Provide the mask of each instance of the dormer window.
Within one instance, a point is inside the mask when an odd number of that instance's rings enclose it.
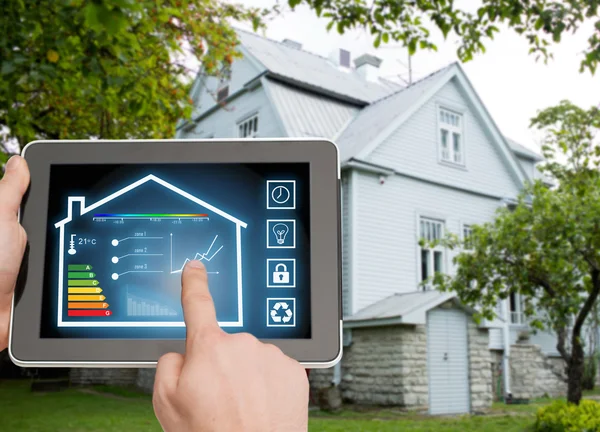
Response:
[[[455,112],[441,108],[439,111],[439,117],[438,121],[440,134],[439,135],[440,142],[439,144],[441,161],[459,165],[464,165],[464,151],[463,128],[463,116]]]

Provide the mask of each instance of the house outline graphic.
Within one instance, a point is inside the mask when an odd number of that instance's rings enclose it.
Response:
[[[155,175],[151,174],[133,183],[86,207],[85,204],[86,198],[82,196],[68,196],[67,217],[54,224],[55,228],[59,229],[59,257],[58,292],[58,318],[57,323],[58,327],[79,327],[83,326],[90,327],[185,327],[185,322],[147,322],[131,321],[111,322],[81,321],[73,322],[63,321],[63,308],[65,236],[65,226],[73,220],[73,203],[80,202],[80,214],[76,216],[81,216],[146,183],[152,181],[180,195],[230,221],[236,225],[236,244],[238,317],[238,321],[219,321],[218,324],[222,327],[243,327],[242,267],[241,246],[241,228],[246,228],[247,224],[212,205],[165,181]]]

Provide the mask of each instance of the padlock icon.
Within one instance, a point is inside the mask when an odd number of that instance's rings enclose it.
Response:
[[[278,263],[275,267],[275,271],[273,273],[273,283],[276,284],[285,284],[289,283],[289,272],[287,271],[287,267],[286,265],[282,263]]]

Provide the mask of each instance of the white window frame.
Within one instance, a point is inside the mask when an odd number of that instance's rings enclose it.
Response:
[[[515,311],[512,310],[511,302],[511,298],[510,294],[507,300],[508,302],[508,309],[510,316],[510,324],[514,326],[524,326],[527,324],[525,318],[523,307],[523,299],[520,293],[514,293],[515,303]]]
[[[449,164],[455,166],[462,167],[466,167],[466,155],[465,122],[465,118],[464,113],[460,110],[453,109],[442,105],[437,105],[436,111],[438,138],[438,155],[440,163]],[[460,160],[455,160],[457,153],[454,148],[454,136],[456,133],[459,137],[460,143]],[[442,115],[454,116],[457,120],[458,125],[450,124],[442,120]],[[447,152],[445,152],[442,142],[445,131],[447,134]]]
[[[472,228],[472,224],[467,224],[463,223],[461,226],[461,236],[463,243],[463,245],[466,245],[466,242],[467,238],[471,236],[473,231]],[[470,248],[465,246],[466,251],[472,249]],[[466,233],[468,230],[469,235],[467,237]]]
[[[438,245],[433,248],[427,247],[423,247],[419,244],[422,238],[421,229],[422,222],[426,223],[435,224],[435,226],[440,228],[439,238],[442,239],[444,237],[446,230],[446,220],[439,218],[417,215],[417,260],[418,264],[417,275],[417,279],[420,287],[424,290],[428,290],[432,289],[431,283],[427,283],[426,285],[420,285],[424,282],[423,275],[423,251],[428,251],[427,264],[427,279],[431,278],[435,273],[435,257],[437,254],[441,255],[441,272],[443,273],[447,272],[447,265],[446,261],[447,257],[446,250],[443,246]]]
[[[236,123],[236,136],[239,138],[255,138],[259,136],[260,124],[259,113],[255,112],[254,114],[245,117],[241,120]],[[251,131],[248,135],[243,135],[242,129],[244,125],[250,125],[251,128],[255,128],[254,127],[253,123],[256,118],[256,129]]]

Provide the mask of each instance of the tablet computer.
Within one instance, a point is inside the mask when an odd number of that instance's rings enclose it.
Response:
[[[14,298],[8,350],[13,361],[20,366],[113,366],[151,367],[166,352],[183,352],[186,332],[180,300],[182,268],[189,259],[202,260],[206,266],[219,324],[226,332],[247,332],[282,349],[284,353],[309,367],[331,367],[341,356],[340,211],[340,169],[337,147],[325,140],[249,140],[74,141],[35,141],[22,150],[31,172],[31,184],[18,216],[28,235],[28,245]]]

